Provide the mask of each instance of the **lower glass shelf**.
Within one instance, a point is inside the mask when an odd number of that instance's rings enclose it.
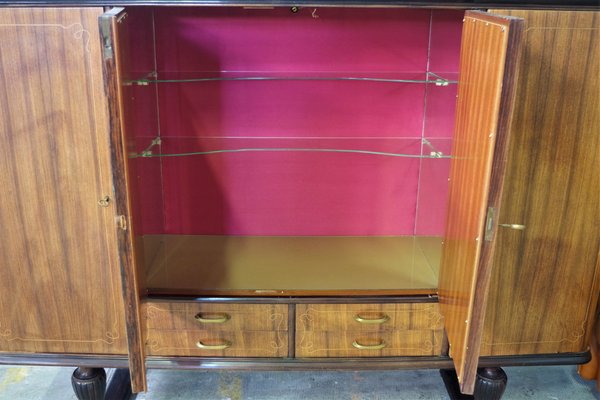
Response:
[[[296,296],[391,295],[433,294],[437,291],[439,265],[442,243],[441,237],[407,236],[214,236],[190,235],[148,235],[143,237],[147,290],[150,295],[182,295],[201,296],[205,295],[236,296]]]

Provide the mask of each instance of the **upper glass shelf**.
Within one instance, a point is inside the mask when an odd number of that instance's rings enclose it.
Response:
[[[214,148],[204,149],[197,151],[186,151],[162,152],[159,146],[163,145],[163,138],[155,137],[141,152],[129,154],[129,158],[153,158],[176,157],[203,156],[228,153],[258,153],[262,152],[266,153],[281,152],[306,153],[336,153],[357,154],[377,156],[407,158],[430,159],[448,159],[453,157],[445,154],[437,148],[435,139],[428,140],[427,138],[415,139],[399,139],[408,142],[412,142],[420,144],[421,149],[418,153],[402,152],[398,152],[396,148],[370,148],[328,147],[311,145],[311,143],[301,139],[294,139],[291,145],[283,146],[273,146],[249,147],[244,145],[240,145],[223,148]],[[202,138],[185,138],[182,140],[194,142],[202,140]],[[229,141],[236,138],[230,138],[226,141]],[[248,142],[247,137],[243,142]]]
[[[152,84],[175,83],[200,83],[226,81],[224,82],[249,81],[318,81],[361,82],[371,82],[401,84],[433,84],[437,86],[447,86],[458,83],[458,81],[445,78],[432,72],[418,73],[374,73],[364,77],[354,73],[339,73],[335,75],[316,72],[305,73],[283,72],[244,73],[234,72],[219,72],[219,76],[212,76],[206,72],[192,72],[160,73],[152,72],[141,78],[123,81],[125,85],[138,85],[143,86]],[[423,79],[413,79],[417,76],[423,76]]]

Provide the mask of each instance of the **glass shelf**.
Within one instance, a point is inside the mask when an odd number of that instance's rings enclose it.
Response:
[[[452,157],[445,154],[434,146],[435,140],[429,140],[425,138],[420,139],[423,148],[423,154],[415,154],[369,149],[343,148],[317,147],[246,147],[207,149],[196,151],[188,151],[173,153],[156,152],[162,144],[164,139],[160,137],[155,137],[150,144],[141,151],[137,153],[131,153],[128,158],[148,158],[179,157],[198,156],[231,153],[255,153],[264,152],[323,153],[360,154],[377,156],[411,158],[428,159],[448,159]],[[300,144],[307,141],[316,142],[321,140],[312,138],[308,139],[300,138],[270,138],[266,137],[259,140],[270,139],[273,141],[281,141],[290,140]],[[166,140],[188,140],[193,142],[210,139],[225,139],[229,141],[237,139],[233,137],[223,138],[203,138],[199,137],[193,140],[193,135],[189,137],[171,137]],[[419,139],[413,138],[386,138],[387,142],[393,140],[418,141]],[[253,138],[242,137],[244,138],[237,138],[247,142]],[[357,141],[353,138],[344,138],[340,140]],[[337,139],[326,138],[322,138],[331,142]]]
[[[381,74],[374,74],[370,76],[355,76],[343,74],[343,76],[327,75],[316,73],[307,74],[297,73],[288,73],[285,75],[274,73],[250,75],[244,75],[240,73],[230,72],[219,72],[220,76],[210,76],[205,73],[200,72],[194,73],[194,72],[160,73],[152,72],[141,78],[125,81],[125,85],[137,85],[144,86],[152,84],[175,83],[193,83],[250,81],[306,81],[359,82],[371,82],[401,84],[433,84],[437,86],[447,86],[458,83],[458,81],[447,79],[437,74],[430,72],[425,73],[425,79],[411,79],[394,77],[393,73]],[[409,74],[406,76],[413,76],[416,74]]]

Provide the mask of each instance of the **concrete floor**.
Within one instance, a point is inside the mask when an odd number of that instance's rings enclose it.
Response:
[[[434,400],[448,399],[438,372],[434,370],[408,371],[310,372],[251,372],[150,370],[148,376],[149,392],[137,395],[136,400],[290,400],[294,399],[303,400]],[[504,400],[538,399],[543,400],[600,400],[600,396],[593,383],[581,380],[575,372],[575,367],[517,367],[505,368],[509,381]],[[0,400],[75,400],[70,385],[71,368],[45,367],[18,367],[0,366]]]

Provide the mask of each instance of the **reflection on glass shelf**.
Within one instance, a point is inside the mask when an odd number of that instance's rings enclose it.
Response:
[[[441,244],[441,237],[389,236],[219,236],[181,235],[148,235],[143,237],[148,291],[153,294],[210,295],[342,295],[349,292],[409,294],[434,294],[437,287]]]
[[[151,141],[145,149],[138,153],[133,153],[128,156],[132,158],[176,157],[219,154],[226,153],[289,152],[338,153],[343,153],[360,154],[392,157],[436,159],[447,159],[452,157],[434,146],[435,140],[431,141],[425,138],[420,139],[424,149],[423,154],[415,154],[367,149],[349,148],[330,148],[318,146],[316,142],[314,147],[286,147],[285,145],[274,147],[242,147],[223,149],[210,149],[172,153],[162,152],[156,152],[156,150],[162,143],[162,139],[159,136]],[[315,141],[317,139],[287,138],[302,143],[307,140]],[[259,138],[264,139],[281,140],[285,138]],[[397,138],[401,140],[416,140],[409,138]],[[196,138],[199,140],[205,139],[220,139],[219,138]],[[343,138],[347,140],[356,140],[356,138]],[[330,141],[336,139],[328,138],[322,138]],[[394,138],[386,138],[386,140],[394,140]],[[231,137],[221,139],[236,139]],[[253,139],[245,137],[239,139]]]
[[[437,86],[447,86],[451,84],[458,84],[457,80],[447,79],[440,75],[430,72],[424,72],[425,77],[421,79],[413,78],[418,73],[370,73],[369,76],[362,76],[351,74],[332,73],[304,72],[270,72],[262,74],[250,75],[237,72],[227,72],[223,71],[219,72],[219,76],[209,75],[207,72],[179,72],[161,73],[151,72],[143,77],[123,82],[128,85],[143,85],[169,83],[194,83],[228,81],[232,82],[239,81],[342,81],[391,83],[402,84],[408,83],[425,84],[434,84]]]
[[[415,234],[426,236],[439,234],[444,231],[445,223],[447,216],[447,203],[449,183],[449,178],[451,159],[445,159],[439,160],[431,159],[420,160],[419,177],[419,188],[416,212]],[[444,154],[452,154],[452,138],[441,138],[435,137],[428,140],[429,145],[424,145],[423,153],[426,154],[427,151]]]

